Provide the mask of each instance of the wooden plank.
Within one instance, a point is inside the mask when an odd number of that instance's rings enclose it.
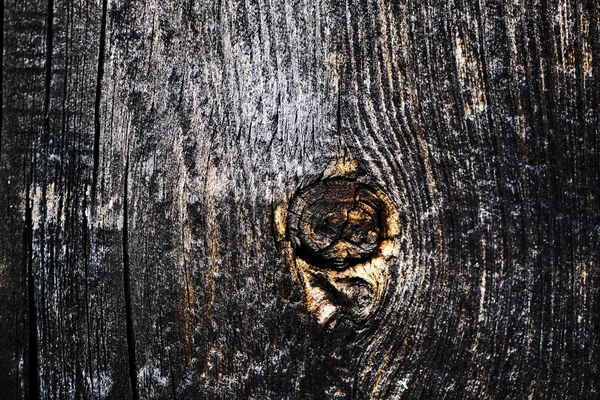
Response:
[[[411,1],[154,1],[83,2],[68,0],[3,2],[2,115],[1,147],[0,246],[0,398],[296,398],[591,399],[598,396],[598,334],[600,214],[600,80],[599,5],[594,0],[575,2],[559,0]]]

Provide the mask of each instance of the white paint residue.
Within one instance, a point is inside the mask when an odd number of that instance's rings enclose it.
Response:
[[[142,382],[144,381],[151,382],[160,386],[166,386],[169,380],[167,376],[162,375],[161,370],[154,365],[148,364],[139,369],[138,375],[138,380]]]
[[[465,43],[457,32],[455,36],[455,57],[459,80],[462,87],[470,93],[470,102],[465,102],[465,117],[472,119],[477,115],[485,112],[486,108],[485,97],[479,79],[480,75],[477,70],[479,63],[476,54],[469,50],[465,45]]]
[[[105,373],[101,373],[93,379],[94,383],[93,385],[99,398],[102,399],[108,398],[110,392],[113,386],[113,381],[110,376]]]
[[[410,380],[410,375],[407,375],[399,381],[398,382],[397,389],[398,387],[398,392],[394,395],[393,399],[396,400],[402,398],[403,393],[409,388],[408,384],[409,378]]]
[[[486,269],[485,265],[486,251],[486,241],[483,236],[481,240],[482,254],[482,258],[483,266],[480,287],[480,291],[481,295],[480,296],[478,316],[478,322],[483,322],[485,318],[484,307],[484,303],[486,291]]]
[[[484,313],[484,302],[486,290],[486,271],[485,266],[482,272],[482,275],[480,287],[481,296],[480,297],[479,307],[478,322],[482,322],[485,318]]]

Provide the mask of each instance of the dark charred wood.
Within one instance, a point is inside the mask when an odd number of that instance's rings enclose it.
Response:
[[[144,399],[261,398],[284,399],[597,399],[600,395],[600,313],[600,2],[592,0],[383,1],[131,0],[76,2],[69,0],[3,1],[0,161],[0,399]]]

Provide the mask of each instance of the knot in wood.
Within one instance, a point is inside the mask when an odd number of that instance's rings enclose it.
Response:
[[[385,214],[384,207],[376,192],[363,183],[344,179],[331,179],[321,181],[299,192],[290,204],[288,219],[288,228],[289,238],[297,256],[317,267],[335,269],[342,269],[370,259],[376,254],[384,232]]]

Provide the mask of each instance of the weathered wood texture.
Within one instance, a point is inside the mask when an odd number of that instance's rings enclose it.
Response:
[[[0,399],[251,398],[592,399],[600,397],[599,293],[600,217],[600,3],[595,0],[264,1],[83,0],[3,1],[2,118],[0,161]],[[398,211],[400,251],[388,266],[392,274],[379,308],[369,319],[354,323],[342,315],[334,326],[322,326],[311,312],[276,217],[298,190],[319,179],[326,169],[354,159],[362,172],[382,189]]]

